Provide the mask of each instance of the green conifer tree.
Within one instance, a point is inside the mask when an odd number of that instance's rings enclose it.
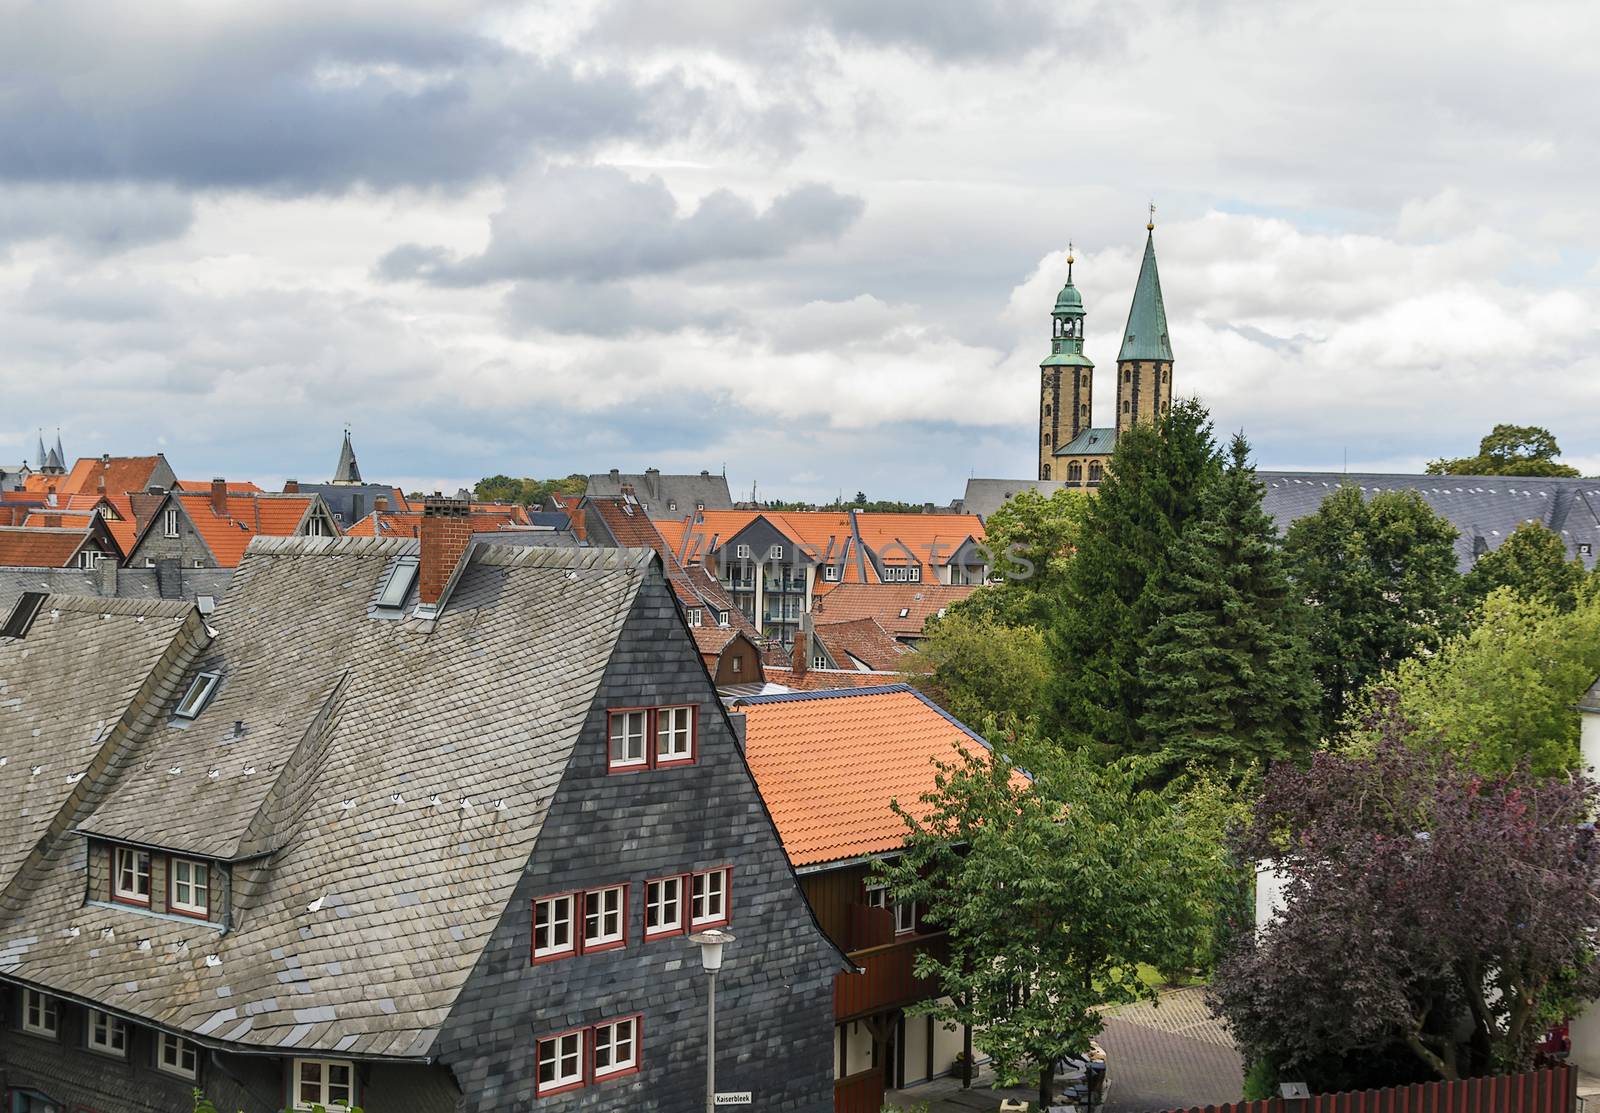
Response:
[[[1318,694],[1303,630],[1302,608],[1290,586],[1274,524],[1262,507],[1264,488],[1248,461],[1249,447],[1242,435],[1234,436],[1222,474],[1204,492],[1200,512],[1181,538],[1152,596],[1158,618],[1150,632],[1138,672],[1144,686],[1141,749],[1159,756],[1159,780],[1168,781],[1193,763],[1239,779],[1273,761],[1303,754],[1316,734]]]

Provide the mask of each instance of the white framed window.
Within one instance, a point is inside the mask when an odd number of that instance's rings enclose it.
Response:
[[[741,544],[736,547],[736,557],[739,559],[749,559],[751,555],[751,547],[747,544]]]
[[[209,915],[209,868],[206,863],[195,860],[174,857],[169,860],[170,882],[169,906],[172,911],[203,917]]]
[[[150,904],[151,882],[151,859],[148,851],[132,847],[118,846],[113,850],[113,896],[116,900],[146,905]]]
[[[347,1060],[313,1059],[294,1059],[293,1064],[293,1092],[296,1110],[309,1110],[318,1105],[328,1108],[339,1105],[354,1106],[356,1097],[354,1064]]]
[[[77,566],[81,569],[94,569],[98,565],[101,555],[98,551],[92,550],[86,550],[81,552],[77,556]]]
[[[656,751],[656,762],[660,764],[694,760],[694,707],[665,707],[657,710]]]
[[[683,930],[683,878],[674,876],[646,882],[645,934],[647,938],[662,937],[679,933]]]
[[[27,988],[24,992],[22,1020],[22,1030],[30,1034],[54,1038],[59,1035],[59,1001],[53,995]]]
[[[90,1050],[120,1058],[126,1058],[128,1045],[128,1034],[126,1022],[101,1010],[90,1008],[87,1013],[86,1044]]]
[[[740,656],[736,656],[731,659],[731,672],[738,675],[741,671],[742,660]]]
[[[729,888],[731,869],[725,867],[693,874],[691,882],[691,927],[697,928],[715,926],[727,923],[729,919]]]
[[[598,1025],[593,1030],[593,1077],[597,1080],[637,1070],[639,1066],[639,1017],[635,1016]]]
[[[537,1066],[535,1094],[541,1096],[581,1086],[583,1082],[583,1067],[582,1056],[583,1034],[580,1030],[537,1040]]]
[[[178,509],[170,508],[163,513],[163,535],[168,538],[175,538],[180,536],[180,515]]]
[[[729,627],[731,615],[729,611],[724,610],[718,613],[718,625],[722,627]]]
[[[172,1033],[163,1032],[159,1035],[156,1064],[159,1070],[190,1080],[196,1079],[198,1072],[198,1045]]]
[[[583,926],[583,950],[596,951],[621,946],[625,943],[626,906],[626,886],[616,886],[583,892],[584,921]]]
[[[575,953],[574,914],[575,894],[564,894],[539,899],[534,902],[533,961],[539,961]]]
[[[869,883],[866,890],[866,903],[868,907],[884,909],[889,908],[888,891],[886,883]]]
[[[685,613],[686,623],[692,627],[700,627],[703,622],[703,608],[687,608]]]
[[[215,672],[202,672],[197,675],[173,713],[175,717],[192,720],[198,716],[210,699],[220,679],[220,674]]]
[[[609,723],[608,765],[611,770],[642,767],[648,763],[645,742],[648,714],[644,709],[611,712]]]
[[[144,561],[144,567],[148,569],[152,569],[156,567],[156,562],[154,558],[147,557]]]
[[[775,543],[769,547],[769,559],[780,561],[784,559],[784,545]]]
[[[915,901],[901,901],[894,904],[893,909],[896,935],[903,935],[915,932],[916,928],[916,921],[917,905]]]
[[[823,569],[823,580],[830,582],[839,582],[841,575],[841,566],[837,564],[826,564]]]
[[[375,605],[384,608],[398,608],[404,605],[417,578],[419,567],[419,557],[406,556],[399,559],[386,580]]]

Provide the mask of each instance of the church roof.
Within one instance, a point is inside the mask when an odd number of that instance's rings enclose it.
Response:
[[[1131,306],[1122,346],[1118,356],[1118,361],[1137,360],[1173,361],[1173,357],[1153,244],[1153,232],[1148,232],[1145,250]]]
[[[349,483],[358,484],[362,482],[359,470],[353,450],[349,431],[345,430],[341,451],[336,469],[331,481],[333,483]]]
[[[1094,368],[1093,362],[1081,352],[1066,350],[1068,351],[1053,352],[1041,361],[1040,368],[1058,366],[1070,366]]]
[[[1083,306],[1081,295],[1070,278],[1059,293],[1055,305],[1054,314],[1071,313],[1082,316]]]
[[[1086,428],[1070,441],[1055,450],[1054,456],[1095,455],[1108,455],[1114,450],[1117,434],[1116,428],[1108,427]]]

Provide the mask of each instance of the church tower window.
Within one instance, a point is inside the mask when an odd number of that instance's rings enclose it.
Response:
[[[1045,480],[1051,480],[1051,466],[1048,464],[1044,464],[1042,471],[1043,471],[1042,478]]]

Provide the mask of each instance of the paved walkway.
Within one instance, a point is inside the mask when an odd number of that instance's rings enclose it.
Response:
[[[1111,1010],[1099,1041],[1107,1052],[1109,1084],[1104,1113],[1144,1113],[1240,1100],[1242,1093],[1242,1060],[1222,1024],[1205,1009],[1203,987],[1190,987],[1163,992],[1158,1004],[1144,1002]],[[1004,1097],[1036,1102],[1037,1088],[993,1089],[991,1075],[985,1069],[970,1089],[962,1089],[958,1081],[943,1079],[889,1094],[885,1104],[908,1110],[926,1106],[928,1113],[995,1113]]]

